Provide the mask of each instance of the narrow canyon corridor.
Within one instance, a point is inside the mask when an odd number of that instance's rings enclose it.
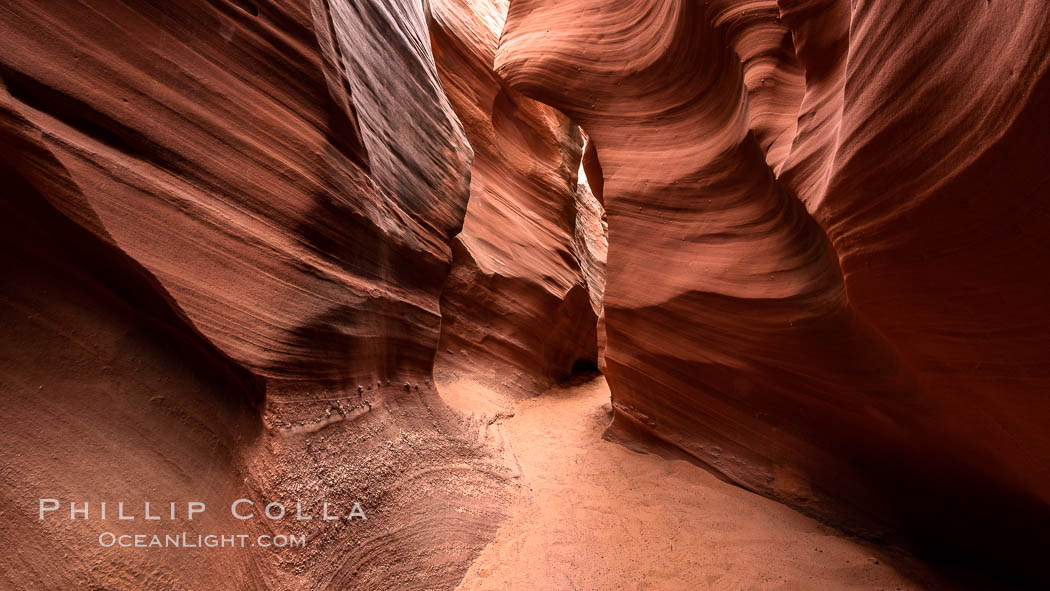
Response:
[[[1050,2],[1046,0],[537,0],[3,0],[0,17],[0,590],[179,591],[958,591],[1050,589],[1050,217]]]
[[[778,589],[893,590],[962,589],[957,582],[946,585],[917,562],[844,536],[778,503],[723,482],[691,462],[635,452],[601,437],[611,418],[608,386],[602,376],[581,376],[535,397],[516,401],[468,379],[437,384],[443,399],[503,446],[518,490],[505,522],[468,571],[457,591],[596,591],[614,589],[645,591]]]

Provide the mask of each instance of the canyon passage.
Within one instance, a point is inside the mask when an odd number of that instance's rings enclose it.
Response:
[[[1050,584],[1044,563],[1050,547],[1050,184],[1042,154],[1050,133],[1050,6],[1040,0],[963,3],[942,0],[231,0],[7,2],[0,6],[0,419],[0,589],[368,590],[1041,589]],[[100,519],[100,504],[160,511],[161,519]],[[221,540],[183,547],[121,547],[135,538]],[[326,505],[342,516],[359,509],[368,519],[324,519]],[[248,520],[227,509],[240,500],[258,516]]]

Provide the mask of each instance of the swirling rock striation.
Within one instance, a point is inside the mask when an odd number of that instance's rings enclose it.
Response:
[[[442,295],[442,331],[438,362],[439,370],[505,385],[520,392],[537,392],[570,375],[577,361],[594,367],[597,361],[597,313],[604,276],[599,250],[604,240],[599,204],[583,183],[578,182],[584,142],[578,128],[563,115],[506,87],[492,71],[497,42],[505,16],[505,7],[490,0],[440,0],[432,3],[434,50],[446,93],[463,123],[475,156],[471,169],[471,194],[462,231],[453,241],[453,267]]]
[[[1040,395],[1048,385],[1047,307],[1039,304],[1050,291],[1041,266],[1046,251],[1045,178],[1033,147],[1047,127],[1047,7],[1030,1],[994,3],[781,1],[779,17],[772,2],[628,2],[513,0],[495,64],[509,85],[570,115],[594,141],[604,180],[602,191],[609,222],[608,282],[605,294],[606,370],[616,409],[615,430],[647,434],[675,444],[742,486],[779,498],[860,533],[966,554],[1020,573],[1034,571],[1050,514],[1045,428],[1050,412]],[[756,91],[754,76],[776,81],[777,93]]]
[[[139,263],[189,324],[236,362],[263,378],[351,385],[360,377],[395,377],[402,372],[424,373],[438,337],[437,297],[449,263],[448,241],[460,228],[466,201],[469,152],[459,124],[440,91],[431,57],[416,50],[428,39],[422,14],[413,2],[363,3],[318,0],[309,4],[240,5],[226,2],[133,7],[72,4],[62,10],[30,3],[4,7],[4,103],[69,172],[71,183],[58,186],[43,170],[25,173],[58,209]],[[380,104],[398,103],[411,117],[396,117]],[[392,66],[404,74],[385,75]]]
[[[853,0],[511,0],[254,0],[55,4],[14,0],[0,7],[0,253],[1,277],[0,407],[4,418],[0,540],[21,567],[0,569],[10,588],[452,588],[493,533],[509,494],[508,471],[485,434],[450,410],[434,393],[431,375],[439,343],[444,367],[534,390],[597,358],[614,396],[612,437],[674,445],[729,479],[858,533],[1003,568],[1011,575],[1039,580],[1050,528],[1050,313],[1048,179],[1040,149],[1050,126],[1050,8],[1043,1]],[[131,553],[98,546],[96,522],[35,519],[40,491],[67,500],[202,500],[215,509],[197,524],[112,523],[117,533],[303,533],[309,546],[269,551]],[[363,502],[367,523],[240,523],[220,515],[237,496],[265,502]]]
[[[453,587],[499,521],[503,468],[436,396],[429,379],[440,328],[439,296],[451,264],[450,240],[460,231],[467,204],[470,149],[436,77],[423,5],[413,0],[200,1],[172,3],[10,2],[0,8],[0,145],[4,158],[4,293],[3,395],[7,475],[0,496],[17,526],[0,529],[10,548],[26,535],[37,544],[14,557],[27,566],[2,570],[11,588],[249,589],[342,587],[369,589]],[[359,523],[237,522],[217,517],[165,526],[195,533],[305,533],[308,547],[184,553],[176,549],[137,554],[97,546],[98,522],[36,522],[36,498],[43,494],[74,500],[207,501],[211,517],[223,515],[234,498],[309,504],[362,502],[371,519]],[[155,533],[140,522],[111,525],[119,533]],[[52,569],[56,555],[78,557]]]

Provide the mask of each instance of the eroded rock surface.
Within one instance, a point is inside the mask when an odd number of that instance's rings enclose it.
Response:
[[[1015,569],[1034,568],[1050,514],[1045,393],[1048,378],[1047,313],[1046,249],[1045,179],[1036,147],[1047,129],[1047,6],[1035,2],[959,3],[780,2],[781,20],[772,2],[629,2],[513,0],[496,64],[508,84],[569,114],[594,140],[603,173],[610,234],[605,313],[607,374],[621,430],[648,433],[687,450],[732,480],[868,535],[917,539],[946,552],[959,551]],[[774,83],[768,93],[755,77]],[[784,119],[795,108],[798,123]],[[797,47],[798,63],[785,49]]]
[[[366,377],[398,378],[398,373],[427,371],[440,325],[437,300],[449,261],[448,240],[459,231],[466,203],[469,153],[461,127],[441,93],[431,57],[419,49],[429,40],[421,8],[411,1],[351,3],[319,1],[247,7],[228,2],[131,7],[72,3],[62,9],[30,3],[5,6],[3,75],[9,128],[53,154],[56,163],[15,163],[55,208],[138,262],[190,325],[239,364],[264,377],[346,386]],[[377,106],[398,103],[400,113]]]
[[[433,361],[459,376],[536,394],[580,364],[598,363],[612,391],[613,436],[636,448],[682,450],[729,480],[857,533],[1038,579],[1050,529],[1050,316],[1048,182],[1041,148],[1050,129],[1050,7],[1040,1],[709,0],[243,0],[44,3],[15,0],[0,7],[0,259],[1,269],[0,407],[4,420],[0,542],[12,551],[0,580],[7,587],[178,589],[452,589],[504,519],[515,488],[495,431],[504,416],[469,419],[447,407],[433,386]],[[79,501],[204,501],[211,513],[197,523],[106,523],[115,533],[303,533],[307,548],[132,553],[98,545],[99,522],[35,519],[40,495]],[[226,509],[239,496],[264,503],[363,503],[367,522],[233,521]]]
[[[503,472],[436,397],[429,378],[440,327],[439,296],[451,264],[450,239],[460,232],[468,196],[470,149],[436,77],[423,4],[412,0],[264,2],[237,1],[161,3],[6,3],[0,10],[0,128],[5,192],[4,354],[5,476],[2,495],[5,512],[17,518],[1,532],[26,568],[4,569],[6,586],[62,588],[217,589],[346,587],[369,589],[452,587],[498,522]],[[135,552],[97,545],[105,521],[36,522],[36,497],[43,495],[69,501],[203,501],[209,505],[209,519],[166,523],[160,534],[181,527],[191,534],[307,534],[307,548]],[[360,501],[371,519],[365,522],[234,521],[227,507],[238,497],[293,506],[300,499],[317,515],[326,500],[345,515],[349,502]],[[158,533],[141,521],[108,524],[117,533]],[[57,568],[46,566],[62,555],[78,557]]]
[[[496,46],[505,16],[506,5],[490,0],[443,0],[432,3],[434,48],[446,93],[464,125],[475,156],[471,169],[471,195],[462,231],[453,241],[453,268],[442,296],[442,334],[438,360],[438,370],[466,374],[525,393],[536,393],[569,376],[579,362],[593,367],[597,362],[597,317],[604,278],[604,236],[599,205],[585,185],[578,182],[584,142],[577,126],[562,114],[505,86],[493,71]]]

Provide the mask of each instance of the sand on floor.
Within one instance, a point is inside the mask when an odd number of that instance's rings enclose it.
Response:
[[[439,389],[448,404],[476,420],[484,437],[503,447],[506,460],[517,474],[519,494],[494,540],[479,555],[457,589],[461,591],[750,590],[889,590],[942,588],[935,577],[917,561],[843,535],[787,507],[724,482],[693,463],[635,452],[601,437],[611,418],[608,386],[602,377],[556,387],[538,396],[518,401],[466,379],[446,383]]]

